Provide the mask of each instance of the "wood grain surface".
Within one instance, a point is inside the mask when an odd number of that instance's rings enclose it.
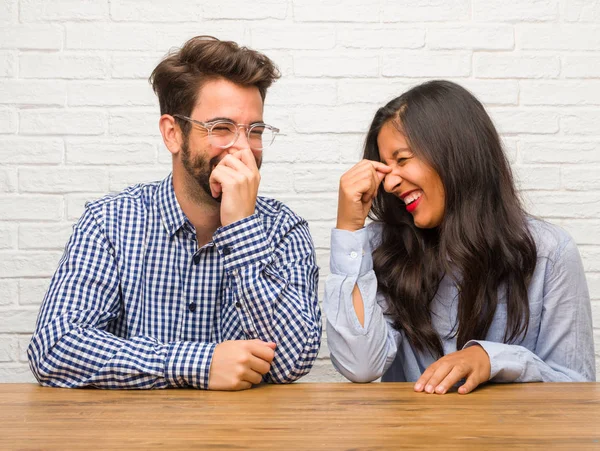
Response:
[[[159,449],[166,450],[211,449],[241,450],[252,449],[308,449],[365,450],[396,449],[563,449],[567,450],[600,449],[600,383],[487,385],[468,395],[448,394],[443,396],[414,393],[410,383],[334,384],[299,384],[283,386],[263,385],[244,392],[213,392],[184,389],[144,391],[107,391],[91,389],[52,389],[30,384],[0,384],[0,449],[34,450],[105,449]]]

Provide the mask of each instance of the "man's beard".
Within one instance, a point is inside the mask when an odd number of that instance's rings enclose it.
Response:
[[[189,140],[187,135],[183,137],[183,142],[181,147],[182,159],[182,163],[186,172],[196,181],[196,186],[190,186],[192,196],[198,201],[202,202],[209,199],[216,203],[220,203],[222,199],[222,194],[215,198],[211,192],[210,183],[210,179],[212,172],[219,163],[223,157],[216,156],[208,161],[202,154],[192,156],[189,147]],[[255,156],[257,166],[259,170],[263,159]]]

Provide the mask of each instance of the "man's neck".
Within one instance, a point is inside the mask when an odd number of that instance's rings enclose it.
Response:
[[[215,201],[196,184],[194,180],[190,178],[183,168],[178,172],[174,167],[173,174],[173,186],[177,201],[183,212],[195,228],[198,242],[198,249],[212,240],[212,235],[220,225],[220,204]]]

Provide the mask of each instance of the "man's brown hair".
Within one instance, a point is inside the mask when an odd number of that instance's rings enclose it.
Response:
[[[264,102],[267,90],[275,80],[281,76],[277,67],[268,57],[261,53],[246,47],[240,47],[237,43],[230,41],[222,41],[211,36],[197,36],[187,41],[181,49],[171,52],[155,67],[149,79],[154,91],[158,96],[161,114],[178,114],[189,116],[194,108],[199,90],[205,82],[217,78],[223,78],[243,86],[256,86]],[[181,126],[185,135],[189,129],[188,123],[184,121]]]

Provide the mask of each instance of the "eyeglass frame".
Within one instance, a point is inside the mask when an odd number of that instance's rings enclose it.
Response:
[[[202,122],[180,114],[173,114],[172,116],[179,119],[187,121],[191,123],[202,127],[207,130],[209,139],[211,139],[213,128],[218,124],[230,124],[236,126],[236,133],[234,139],[229,145],[223,146],[216,145],[214,146],[223,149],[227,149],[234,145],[239,138],[239,131],[240,127],[244,128],[248,142],[250,142],[250,132],[253,127],[261,126],[270,129],[273,134],[273,138],[267,147],[253,148],[253,150],[263,150],[271,146],[280,130],[280,129],[265,123],[261,122],[250,124],[238,124],[233,121],[221,119],[207,122]]]

